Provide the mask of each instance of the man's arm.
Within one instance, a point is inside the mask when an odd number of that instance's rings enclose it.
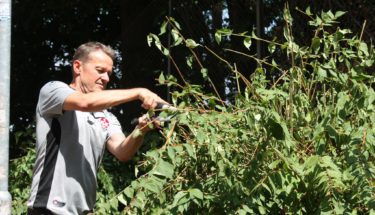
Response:
[[[141,134],[142,135],[136,134],[135,135],[135,130],[129,135],[126,138],[124,134],[115,134],[111,136],[107,142],[107,147],[108,151],[112,153],[115,157],[121,161],[129,161],[134,155],[142,144],[143,142],[144,136],[147,132],[151,130],[151,129],[147,124],[147,123],[151,123],[145,119],[147,118],[145,117],[140,117],[139,119],[139,123],[136,128],[140,130]],[[159,126],[157,122],[154,122],[155,126]]]
[[[129,161],[137,151],[141,145],[143,141],[143,135],[137,136],[139,137],[134,137],[134,135],[130,134],[130,135],[126,137],[122,134],[116,134],[111,136],[111,137],[107,142],[107,147],[108,151],[112,153],[118,160],[123,161]]]
[[[69,95],[64,101],[63,110],[76,110],[88,112],[94,112],[99,111],[124,103],[135,100],[140,100],[143,102],[142,107],[148,109],[156,106],[157,103],[167,103],[154,93],[144,88],[135,88],[131,89],[127,89],[103,90],[104,91],[85,93],[75,92]]]

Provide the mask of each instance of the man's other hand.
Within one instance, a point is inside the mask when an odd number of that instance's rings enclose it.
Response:
[[[145,134],[151,130],[152,130],[156,128],[160,128],[160,121],[157,120],[157,118],[152,119],[148,119],[147,114],[144,114],[144,115],[138,118],[138,123],[137,127],[139,128],[143,135],[144,134]]]

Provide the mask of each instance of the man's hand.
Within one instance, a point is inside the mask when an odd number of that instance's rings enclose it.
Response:
[[[148,119],[146,114],[144,114],[144,115],[138,118],[138,123],[137,128],[140,129],[140,130],[143,135],[152,130],[156,128],[160,128],[160,123],[156,118],[154,119]]]
[[[138,96],[139,99],[143,102],[142,105],[143,108],[148,109],[154,108],[156,107],[158,103],[167,104],[168,104],[167,102],[162,99],[156,94],[148,90],[149,89],[142,88],[139,93]]]

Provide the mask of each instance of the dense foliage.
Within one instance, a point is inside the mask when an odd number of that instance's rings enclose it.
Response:
[[[135,173],[113,171],[117,164],[110,165],[105,161],[99,175],[98,214],[306,214],[375,214],[375,171],[374,160],[375,148],[374,77],[371,73],[375,58],[373,46],[362,41],[361,35],[353,34],[350,30],[338,28],[337,21],[344,13],[327,11],[315,16],[307,9],[304,13],[310,20],[308,24],[313,30],[310,44],[297,44],[293,34],[293,20],[287,8],[284,13],[284,37],[269,41],[257,37],[251,32],[237,33],[229,29],[218,30],[215,35],[217,43],[240,37],[246,49],[252,49],[254,42],[258,40],[268,43],[269,56],[261,60],[247,53],[224,48],[224,51],[244,56],[259,65],[249,78],[237,70],[236,63],[228,61],[198,42],[183,37],[183,31],[174,19],[168,18],[161,28],[160,35],[150,34],[147,40],[173,61],[173,48],[185,46],[192,55],[186,56],[186,63],[193,72],[200,72],[203,78],[215,89],[205,66],[195,53],[196,49],[204,49],[232,72],[232,79],[226,80],[235,86],[246,85],[245,89],[238,87],[233,101],[223,101],[219,95],[205,93],[201,86],[186,82],[183,76],[178,77],[183,83],[177,83],[175,77],[163,74],[159,75],[159,82],[173,88],[173,104],[178,108],[177,115],[160,132],[159,138],[148,138],[147,149],[136,160]],[[14,211],[20,210],[25,187],[24,183],[11,187]],[[168,25],[172,28],[173,47],[169,50],[162,42]],[[10,178],[31,177],[24,170],[16,169]],[[12,163],[18,165],[30,163],[32,155]],[[283,57],[291,63],[281,65],[276,61]],[[169,115],[174,113],[163,111],[161,115]],[[127,179],[120,177],[128,173]],[[175,65],[177,72],[180,65]]]
[[[375,169],[374,165],[375,131],[373,76],[369,75],[375,57],[373,48],[347,30],[334,26],[343,12],[324,12],[315,17],[307,9],[305,15],[312,19],[308,24],[316,29],[309,45],[296,44],[292,32],[293,19],[285,9],[284,39],[280,41],[268,41],[269,52],[275,55],[286,55],[291,65],[278,65],[272,55],[264,59],[257,59],[245,53],[239,53],[257,61],[259,68],[248,78],[241,76],[234,64],[227,62],[238,82],[244,82],[247,86],[244,92],[238,92],[235,102],[229,104],[214,95],[206,95],[200,87],[192,84],[178,85],[171,76],[166,77],[162,74],[159,79],[161,83],[181,88],[173,93],[174,104],[179,108],[179,115],[161,132],[165,138],[163,146],[147,151],[137,166],[138,177],[109,203],[118,202],[126,206],[123,212],[134,214],[177,214],[181,213],[198,214],[269,214],[375,214]],[[208,48],[182,36],[177,22],[169,18],[158,35],[150,34],[148,43],[153,43],[168,57],[173,58],[171,51],[165,48],[158,38],[164,34],[165,25],[171,25],[175,45],[184,45],[191,51],[193,58],[187,58],[188,65],[197,64],[198,71],[210,82],[204,67],[194,55],[194,49]],[[251,48],[252,41],[259,40],[254,34],[242,33],[237,34],[223,28],[216,33],[217,42],[234,37],[242,37],[246,47]],[[272,81],[266,77],[276,77]]]

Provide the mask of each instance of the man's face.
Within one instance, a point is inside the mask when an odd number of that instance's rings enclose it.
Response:
[[[109,80],[109,78],[112,72],[113,62],[111,58],[101,50],[97,50],[99,51],[91,52],[87,59],[88,60],[75,62],[78,66],[77,68],[79,72],[79,78],[81,82],[81,90],[85,93],[105,90]]]

